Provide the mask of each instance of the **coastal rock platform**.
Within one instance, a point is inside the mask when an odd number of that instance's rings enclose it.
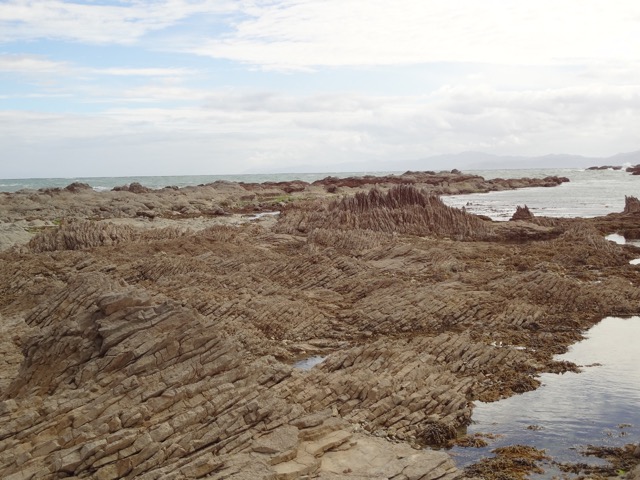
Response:
[[[636,198],[628,197],[625,212],[592,219],[545,219],[527,215],[499,224],[444,205],[424,181],[416,182],[350,185],[334,182],[285,191],[286,186],[222,184],[156,193],[138,189],[99,193],[79,187],[59,192],[26,192],[0,196],[0,217],[7,223],[41,221],[26,241],[16,241],[0,253],[0,477],[11,480],[73,478],[216,479],[453,479],[466,477],[446,453],[424,447],[446,445],[470,423],[474,401],[491,401],[538,388],[537,373],[576,370],[578,366],[552,358],[580,339],[583,331],[607,315],[636,315],[640,310],[640,270],[628,261],[639,256],[636,247],[608,242],[603,236],[614,231],[640,229]],[[289,195],[276,216],[242,217],[243,196],[265,191]],[[162,204],[162,195],[171,195],[198,211],[167,217],[175,199]],[[295,361],[317,355],[327,358],[309,371],[294,367]],[[146,200],[145,211],[162,212],[152,218],[136,214]],[[333,184],[343,195],[326,190]]]

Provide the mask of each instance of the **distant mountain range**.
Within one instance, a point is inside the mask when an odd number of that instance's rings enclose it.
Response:
[[[534,169],[539,168],[587,168],[593,166],[605,166],[633,165],[640,164],[640,151],[621,153],[607,157],[589,157],[580,155],[552,154],[541,156],[508,156],[469,151],[455,154],[446,154],[433,156],[415,160],[395,161],[352,162],[329,165],[322,168],[315,164],[294,166],[268,171],[264,173],[316,173],[320,171],[347,172],[357,172],[402,171],[449,170],[453,169],[466,170]]]

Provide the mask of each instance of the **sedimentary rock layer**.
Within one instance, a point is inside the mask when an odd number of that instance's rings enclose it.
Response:
[[[547,225],[540,219],[524,218],[499,225],[444,206],[438,199],[410,184],[336,200],[317,200],[287,207],[275,226],[260,220],[236,226],[223,225],[200,229],[141,229],[93,219],[70,221],[42,230],[26,245],[0,254],[0,476],[10,479],[41,478],[252,478],[344,478],[451,479],[463,476],[445,453],[411,448],[445,443],[470,421],[474,400],[490,401],[536,388],[538,372],[575,370],[575,365],[554,361],[552,357],[580,338],[581,332],[606,315],[638,314],[640,271],[628,262],[639,255],[634,247],[614,244],[602,238],[614,228],[639,229],[640,219],[630,198],[625,213],[594,219],[557,220]],[[312,355],[327,356],[323,363],[308,371],[291,367],[295,360]],[[94,206],[113,198],[90,192]]]

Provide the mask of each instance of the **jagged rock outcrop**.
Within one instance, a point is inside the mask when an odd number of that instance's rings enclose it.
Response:
[[[559,260],[563,262],[573,262],[579,265],[583,265],[591,267],[600,267],[616,265],[624,265],[627,261],[626,256],[623,254],[621,246],[605,239],[601,233],[591,226],[579,224],[571,227],[552,243],[557,246],[562,245],[566,248],[558,248]],[[580,249],[571,250],[570,245],[580,245]]]
[[[518,206],[515,211],[510,220],[513,221],[521,220],[528,221],[533,220],[534,216],[533,214],[526,205],[524,207]]]
[[[117,186],[112,189],[112,191],[125,191],[137,194],[148,193],[153,191],[147,187],[145,187],[138,182],[133,182],[130,184],[121,186]]]
[[[100,246],[111,245],[116,245],[122,242],[131,241],[134,236],[134,229],[128,226],[117,226],[111,223],[100,223],[80,220],[67,222],[59,228],[49,229],[40,233],[29,241],[27,248],[34,252],[39,252],[61,250],[76,250]]]
[[[633,196],[625,196],[625,206],[623,212],[625,214],[640,214],[640,200]]]
[[[494,233],[498,239],[509,242],[525,242],[539,240],[549,240],[558,237],[567,227],[566,222],[562,219],[558,219],[543,217],[536,217],[526,205],[523,207],[517,207],[509,222],[502,222],[494,226]]]
[[[83,191],[92,190],[91,186],[85,183],[79,182],[74,182],[65,187],[65,191],[66,190],[73,193],[77,193]]]
[[[142,231],[127,225],[118,225],[108,222],[100,222],[79,220],[65,222],[58,228],[52,228],[44,230],[31,239],[25,247],[32,252],[39,252],[63,250],[79,250],[101,246],[114,246],[122,243],[136,241],[147,241],[157,238],[169,239],[183,236],[186,232],[178,228],[169,228],[147,231]]]
[[[491,237],[491,227],[484,221],[455,208],[447,206],[437,197],[421,191],[410,185],[398,185],[385,193],[374,188],[367,193],[359,193],[352,197],[345,197],[326,206],[316,204],[301,206],[294,206],[282,212],[277,230],[288,233],[308,233],[317,228],[340,230],[349,230],[360,229],[391,233],[418,235],[430,235],[460,239],[476,239]]]

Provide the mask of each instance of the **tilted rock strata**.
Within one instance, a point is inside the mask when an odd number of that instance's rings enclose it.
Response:
[[[443,172],[407,172],[401,175],[353,177],[345,179],[328,177],[311,184],[303,181],[252,183],[221,181],[201,185],[180,188],[172,186],[154,190],[135,182],[115,188],[107,192],[96,192],[87,184],[75,182],[63,188],[47,188],[36,191],[22,190],[14,193],[0,192],[0,251],[25,244],[41,229],[53,229],[62,223],[71,223],[75,220],[136,220],[127,225],[155,229],[165,227],[183,230],[188,228],[175,224],[186,219],[199,219],[201,223],[237,224],[253,220],[249,218],[232,218],[236,216],[283,210],[292,201],[325,198],[329,192],[350,195],[360,192],[367,192],[373,184],[383,190],[402,184],[411,185],[434,194],[452,194],[481,192],[538,186],[555,186],[569,180],[561,177],[486,180],[476,175],[467,175],[456,171],[451,173]],[[195,231],[207,227],[197,225]]]
[[[625,205],[623,213],[626,214],[640,214],[640,201],[636,197],[630,196],[625,196]]]
[[[484,221],[455,208],[447,206],[437,197],[408,185],[398,185],[385,193],[374,188],[367,193],[359,193],[352,197],[344,197],[325,206],[318,204],[294,206],[282,212],[282,220],[278,226],[278,231],[289,233],[308,233],[317,228],[340,230],[369,230],[389,233],[419,235],[449,236],[459,239],[479,239],[491,237],[491,227]]]
[[[98,274],[83,275],[57,294],[48,308],[34,311],[27,322],[42,329],[23,346],[25,359],[15,380],[4,393],[0,419],[3,447],[0,456],[3,478],[57,478],[61,475],[97,478],[252,478],[298,478],[289,474],[321,471],[321,455],[352,440],[348,423],[321,410],[310,416],[302,404],[285,401],[291,387],[305,390],[295,378],[302,375],[272,358],[252,359],[246,356],[238,342],[223,336],[194,311],[160,298],[155,300],[120,286]],[[424,457],[421,474],[426,479],[431,470],[454,477],[457,471],[446,455],[413,453],[415,457]],[[407,466],[396,460],[398,475]],[[307,461],[305,469],[293,468]],[[77,311],[78,304],[89,307]],[[392,473],[393,464],[385,466]]]
[[[149,241],[155,238],[162,239],[169,239],[183,236],[186,232],[177,228],[166,228],[147,231],[142,231],[127,225],[116,225],[110,222],[94,222],[82,220],[73,220],[63,223],[58,229],[48,229],[30,240],[26,248],[33,252],[38,252],[64,250],[79,250],[101,246],[117,245],[121,243],[133,241]]]
[[[4,478],[299,478],[310,473],[326,479],[359,475],[365,478],[454,478],[460,474],[443,453],[413,450],[408,445],[440,444],[469,422],[474,400],[493,400],[536,388],[535,373],[576,369],[552,358],[581,337],[581,332],[606,315],[637,314],[640,301],[638,268],[628,264],[635,252],[603,239],[604,229],[637,226],[632,213],[587,220],[557,221],[552,228],[521,220],[497,225],[461,212],[455,213],[413,187],[320,205],[324,212],[348,212],[348,216],[325,219],[304,205],[300,210],[310,228],[303,234],[287,212],[272,231],[257,224],[212,227],[198,232],[155,230],[145,233],[95,221],[71,222],[39,234],[28,249],[0,254],[0,314],[4,330],[0,343],[7,360],[1,363],[0,442],[0,475]],[[312,353],[326,355],[325,361],[308,372],[291,368],[292,361]],[[526,228],[540,228],[546,236],[518,237]],[[364,462],[371,454],[388,459],[383,465]]]

